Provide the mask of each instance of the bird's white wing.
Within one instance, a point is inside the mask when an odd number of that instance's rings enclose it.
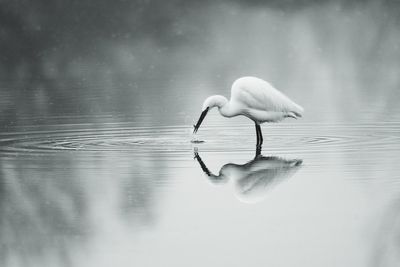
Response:
[[[304,111],[300,106],[295,103],[282,93],[273,87],[272,85],[265,81],[254,77],[244,77],[235,81],[232,87],[231,95],[231,99],[236,102],[241,104],[245,108],[255,109],[260,110],[266,111],[285,112],[294,112],[300,114]]]

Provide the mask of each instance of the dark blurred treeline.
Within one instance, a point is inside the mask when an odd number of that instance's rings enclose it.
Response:
[[[20,64],[26,65],[33,74],[40,75],[40,68],[38,69],[36,63],[50,54],[55,53],[68,55],[72,52],[82,54],[95,53],[101,40],[108,39],[123,41],[148,36],[165,39],[163,35],[175,16],[184,11],[187,1],[126,1],[122,0],[110,1],[105,0],[95,1],[88,0],[78,1],[67,1],[59,0],[51,1],[45,0],[32,2],[28,1],[2,1],[0,5],[0,62],[8,73],[13,73]],[[183,6],[178,9],[172,7],[178,4]]]
[[[3,75],[15,73],[18,67],[24,66],[32,76],[41,75],[43,71],[40,66],[41,60],[54,53],[68,57],[72,54],[95,54],[98,50],[98,44],[105,40],[112,40],[121,42],[134,40],[138,38],[151,38],[159,42],[176,44],[185,41],[185,35],[173,35],[172,30],[177,19],[188,11],[205,5],[228,2],[236,2],[244,7],[261,5],[281,9],[285,11],[296,10],[306,6],[338,1],[333,0],[271,0],[267,1],[257,0],[214,1],[174,0],[165,1],[161,0],[112,0],[74,0],[70,1],[58,0],[39,0],[34,2],[26,0],[2,0],[0,4],[0,69]],[[350,6],[369,1],[361,0],[340,1],[342,5]],[[383,3],[391,6],[390,10],[398,10],[397,1],[383,1]],[[64,61],[60,58],[60,64]]]
[[[183,107],[186,98],[193,94],[200,99],[211,93],[212,88],[228,88],[230,82],[241,75],[256,75],[275,82],[283,88],[298,88],[294,83],[318,81],[316,74],[323,80],[327,77],[339,84],[348,83],[355,100],[362,95],[373,99],[376,87],[382,87],[383,82],[388,83],[385,90],[391,93],[378,95],[389,99],[385,102],[394,101],[393,92],[397,92],[398,63],[399,54],[398,50],[400,2],[384,0],[319,0],[231,0],[202,1],[186,0],[133,0],[97,0],[66,1],[56,0],[0,0],[0,131],[11,126],[29,124],[53,124],[50,119],[58,116],[111,115],[139,118],[138,114],[152,114],[141,120],[148,125],[161,123],[172,118],[166,114],[181,114],[180,124],[185,116],[191,118],[192,114],[185,114],[190,107]],[[323,87],[315,85],[315,92],[321,92]],[[176,105],[170,105],[170,101],[179,101]],[[394,103],[387,106],[398,106]]]

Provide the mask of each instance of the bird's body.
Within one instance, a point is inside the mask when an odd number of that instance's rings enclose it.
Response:
[[[203,104],[202,113],[195,127],[194,132],[196,132],[208,111],[214,107],[218,107],[220,114],[226,117],[232,117],[242,115],[247,117],[255,122],[257,134],[257,144],[261,146],[262,138],[260,124],[266,122],[278,122],[288,117],[297,118],[301,117],[303,112],[303,108],[294,102],[267,82],[261,79],[254,77],[243,77],[236,80],[233,84],[231,90],[231,97],[229,101],[223,96],[217,95],[208,97]]]

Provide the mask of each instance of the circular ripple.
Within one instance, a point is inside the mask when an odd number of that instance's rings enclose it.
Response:
[[[188,147],[185,141],[189,137],[189,132],[184,127],[173,127],[160,129],[156,130],[152,128],[113,127],[111,128],[81,129],[73,130],[39,131],[24,132],[22,133],[3,134],[0,138],[0,152],[13,152],[76,151],[146,151],[150,150],[155,151],[182,151],[184,146]]]
[[[201,147],[202,151],[217,152],[237,152],[254,150],[255,142],[254,128],[248,125],[230,126],[223,127],[219,126],[210,126],[202,128],[198,138],[207,142],[199,144],[194,144],[190,142],[193,138],[190,126],[177,126],[156,128],[112,125],[111,127],[87,128],[76,129],[80,126],[73,125],[71,130],[67,128],[54,130],[28,131],[0,134],[0,153],[38,153],[62,151],[85,151],[90,152],[108,151],[154,153],[186,153],[192,151],[194,146]],[[264,126],[264,151],[290,153],[338,152],[378,150],[398,150],[400,142],[400,124],[390,123],[386,124],[364,124],[360,125],[348,124],[338,124],[334,125],[324,124],[272,124]]]

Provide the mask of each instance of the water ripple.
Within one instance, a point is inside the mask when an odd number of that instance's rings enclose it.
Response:
[[[189,141],[193,140],[192,130],[189,126],[149,127],[137,127],[127,124],[107,124],[102,126],[81,128],[76,125],[69,127],[65,126],[61,129],[34,130],[0,134],[0,153],[44,153],[60,151],[84,151],[88,152],[109,151],[150,153],[186,153],[193,150],[193,146],[201,146],[203,151],[214,152],[237,152],[254,150],[255,140],[254,128],[248,125],[222,126],[213,125],[202,128],[198,138],[207,142],[200,144],[193,144]],[[263,126],[264,132],[264,149],[276,152],[301,153],[330,152],[334,153],[343,152],[377,151],[398,150],[400,142],[400,124],[395,123],[367,124],[310,124],[274,124]]]

